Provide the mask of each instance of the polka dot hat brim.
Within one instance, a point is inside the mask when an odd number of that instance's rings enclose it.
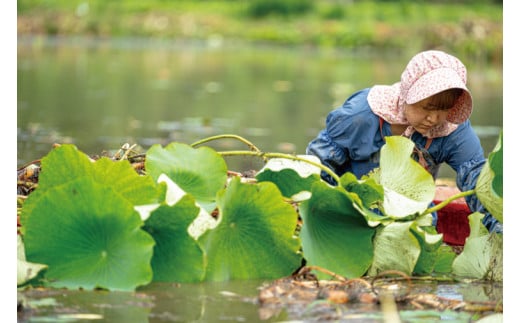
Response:
[[[459,88],[464,90],[462,94],[448,114],[447,119],[450,123],[460,124],[469,118],[472,112],[472,97],[464,82],[459,75],[453,68],[447,67],[439,67],[429,71],[417,79],[410,87],[404,96],[404,101],[409,104],[414,104],[426,98],[451,88]]]

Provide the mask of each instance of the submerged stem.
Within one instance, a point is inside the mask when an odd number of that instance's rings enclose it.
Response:
[[[470,190],[459,193],[452,196],[451,196],[445,200],[438,204],[430,208],[429,208],[422,213],[421,216],[427,214],[432,213],[441,209],[447,205],[451,202],[459,198],[471,195],[476,193],[476,190],[472,189],[474,190]]]

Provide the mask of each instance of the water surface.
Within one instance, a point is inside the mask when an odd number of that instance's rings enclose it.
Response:
[[[49,152],[53,143],[73,143],[90,156],[114,152],[125,143],[136,144],[144,151],[154,144],[166,145],[173,141],[191,143],[216,134],[231,133],[245,137],[264,151],[303,154],[308,143],[323,128],[326,114],[339,105],[354,91],[377,84],[391,84],[399,80],[401,72],[410,58],[395,53],[331,50],[297,47],[246,46],[217,39],[206,42],[186,42],[170,40],[19,37],[18,42],[17,130],[18,165],[40,158]],[[473,93],[475,108],[471,120],[479,135],[486,154],[493,149],[502,125],[502,67],[468,64],[468,84]],[[225,140],[209,144],[218,150],[245,149],[244,145],[232,140]],[[250,160],[242,160],[233,166],[245,170],[258,167],[258,163]],[[453,174],[447,170],[441,172],[441,176]]]

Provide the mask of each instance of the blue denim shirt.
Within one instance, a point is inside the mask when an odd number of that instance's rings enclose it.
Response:
[[[380,118],[372,112],[367,99],[369,87],[353,94],[339,107],[329,113],[326,119],[326,127],[308,145],[306,153],[317,156],[321,162],[340,176],[347,172],[351,172],[360,178],[371,170],[379,166],[380,149],[385,143],[383,136],[392,136],[390,123],[384,122],[380,130]],[[417,132],[413,133],[410,139],[414,142],[417,149],[423,151],[428,165],[428,170],[435,179],[440,165],[446,162],[456,173],[456,181],[458,188],[463,192],[474,188],[479,174],[486,161],[479,139],[472,127],[469,120],[459,125],[455,131],[444,137],[434,138],[427,150],[424,148],[428,139]],[[502,225],[488,213],[474,194],[466,197],[466,201],[472,213],[478,211],[485,214],[483,221],[484,225],[491,231],[502,232]],[[322,178],[333,185],[335,181],[326,173],[322,171]]]

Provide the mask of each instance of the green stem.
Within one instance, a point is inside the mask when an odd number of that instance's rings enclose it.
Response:
[[[221,134],[223,135],[218,135],[206,138],[203,139],[191,144],[192,147],[211,141],[221,139],[225,139],[229,138],[236,139],[244,143],[253,151],[260,152],[260,151],[254,144],[242,137],[237,135],[231,134]]]
[[[323,165],[298,156],[288,154],[280,153],[270,153],[247,151],[227,151],[225,152],[218,152],[223,156],[235,156],[244,155],[257,156],[263,158],[282,158],[294,160],[304,162],[317,167],[329,174],[339,185],[340,179],[337,174],[336,174],[329,168]]]
[[[452,196],[451,196],[442,202],[424,211],[421,215],[421,216],[427,214],[432,213],[441,209],[447,205],[451,202],[459,198],[475,194],[476,192],[474,189],[470,190],[459,193]]]

